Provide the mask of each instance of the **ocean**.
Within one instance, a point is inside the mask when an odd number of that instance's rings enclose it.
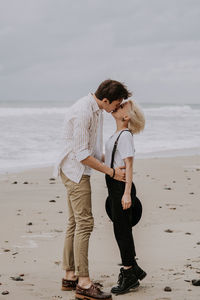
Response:
[[[38,102],[22,101],[10,101],[6,102],[0,101],[0,173],[15,172],[25,169],[53,165],[58,157],[63,143],[62,134],[63,122],[67,109],[72,103],[62,101],[52,102],[42,101]],[[200,105],[147,104],[138,102],[144,112],[146,120],[146,126],[144,132],[134,137],[136,153],[136,158],[161,157],[191,155],[200,154]],[[115,123],[111,115],[105,112],[104,115],[104,142],[115,130]]]

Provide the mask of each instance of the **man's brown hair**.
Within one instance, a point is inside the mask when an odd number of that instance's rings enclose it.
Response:
[[[100,100],[104,100],[102,99],[107,98],[111,104],[114,100],[122,99],[126,99],[129,98],[132,94],[127,88],[124,84],[114,80],[108,79],[101,83],[95,93],[95,96]]]

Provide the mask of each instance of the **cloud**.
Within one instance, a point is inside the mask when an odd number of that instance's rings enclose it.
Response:
[[[102,80],[109,77],[124,81],[142,102],[155,101],[176,102],[199,102],[199,88],[198,79],[200,75],[200,44],[199,35],[200,5],[199,1],[175,0],[164,1],[156,0],[149,1],[145,0],[108,1],[104,0],[56,0],[17,0],[0,0],[0,86],[0,100],[42,100],[75,99],[95,89]]]

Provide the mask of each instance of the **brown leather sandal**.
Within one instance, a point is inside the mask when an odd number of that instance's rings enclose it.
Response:
[[[64,279],[63,277],[62,282],[62,288],[60,288],[64,291],[70,291],[75,290],[78,283],[78,278],[76,281]]]
[[[81,287],[77,284],[76,289],[76,299],[79,300],[83,300],[81,299],[88,300],[100,300],[98,299],[107,300],[112,300],[112,297],[110,293],[106,293],[100,290],[100,289],[97,285],[93,284],[92,284],[90,288],[86,289],[85,289]]]

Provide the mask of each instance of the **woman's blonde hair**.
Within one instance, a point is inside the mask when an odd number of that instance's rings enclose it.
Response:
[[[131,109],[129,112],[130,119],[128,123],[128,127],[130,131],[134,134],[136,134],[140,132],[144,129],[145,125],[145,118],[143,113],[139,106],[134,102],[136,101],[129,100],[128,102],[130,103]]]

